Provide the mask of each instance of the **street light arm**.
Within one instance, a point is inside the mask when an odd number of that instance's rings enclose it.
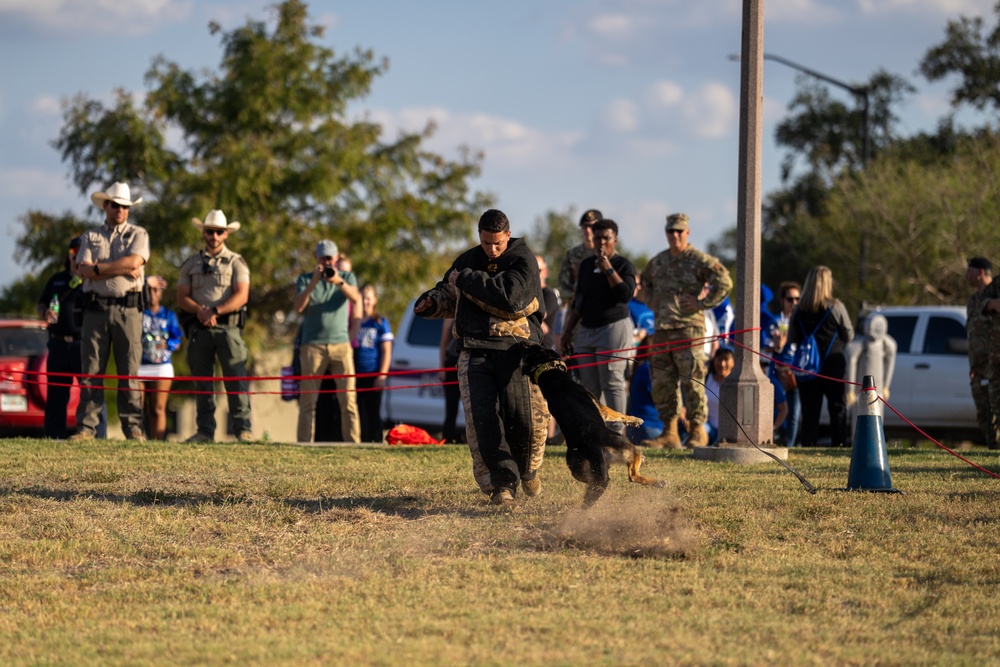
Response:
[[[778,62],[816,78],[822,80],[846,90],[857,96],[867,99],[868,95],[868,91],[867,87],[856,87],[816,71],[774,54],[764,53],[762,57],[766,60],[772,60]]]
[[[789,60],[783,57],[765,52],[762,59],[775,61],[815,78],[819,79],[846,90],[857,96],[867,100],[869,92],[867,87],[859,87],[851,85],[822,73]],[[739,61],[741,57],[737,54],[730,54],[729,60]]]

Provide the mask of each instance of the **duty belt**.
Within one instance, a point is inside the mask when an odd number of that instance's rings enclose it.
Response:
[[[140,292],[130,292],[125,295],[120,297],[104,296],[99,296],[93,293],[88,293],[87,298],[87,303],[88,307],[92,307],[98,304],[102,304],[106,306],[139,307],[140,296]]]

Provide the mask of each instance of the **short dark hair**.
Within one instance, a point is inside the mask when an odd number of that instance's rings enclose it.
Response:
[[[967,260],[969,268],[974,268],[988,272],[992,272],[992,263],[987,259],[983,257],[972,257]]]
[[[713,364],[715,360],[725,357],[732,359],[735,357],[734,351],[730,348],[725,346],[720,346],[711,360]]]
[[[783,300],[786,296],[790,290],[795,289],[801,292],[801,287],[798,282],[792,281],[783,281],[779,286],[779,298]]]
[[[591,228],[593,232],[596,232],[610,229],[617,238],[619,234],[619,229],[617,223],[611,219],[604,218],[593,224]]]
[[[580,219],[579,224],[580,227],[591,225],[604,218],[602,214],[598,209],[589,209],[583,213]]]
[[[478,224],[478,231],[484,231],[492,233],[505,232],[510,232],[510,224],[506,215],[501,211],[497,209],[489,209],[481,217]]]

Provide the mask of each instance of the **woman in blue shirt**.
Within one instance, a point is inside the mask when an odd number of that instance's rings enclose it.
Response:
[[[160,276],[151,276],[147,278],[150,302],[142,317],[142,357],[138,375],[143,381],[143,408],[145,425],[149,438],[161,440],[166,440],[166,408],[174,372],[171,360],[172,354],[180,346],[182,334],[176,314],[161,305],[162,294],[168,283]]]
[[[382,395],[390,365],[394,336],[388,320],[378,314],[376,307],[378,299],[374,285],[368,284],[362,288],[362,299],[363,317],[354,352],[358,409],[361,423],[361,442],[383,443],[383,431],[380,413]]]

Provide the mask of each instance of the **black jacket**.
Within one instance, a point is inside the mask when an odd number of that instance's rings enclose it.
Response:
[[[459,256],[436,287],[423,294],[417,301],[430,297],[434,304],[432,308],[416,314],[430,318],[455,317],[455,330],[464,348],[504,350],[519,342],[539,343],[542,337],[541,326],[545,313],[538,266],[532,251],[521,238],[511,238],[506,250],[495,260],[490,260],[481,246],[474,247]],[[453,290],[447,279],[452,270],[459,271]]]

